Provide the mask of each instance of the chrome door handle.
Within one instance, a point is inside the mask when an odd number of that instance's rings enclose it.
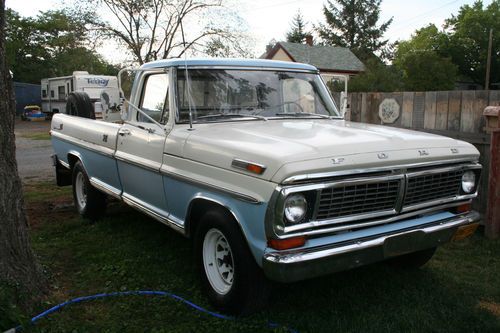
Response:
[[[131,131],[128,129],[120,129],[118,132],[118,133],[120,136],[131,135]]]

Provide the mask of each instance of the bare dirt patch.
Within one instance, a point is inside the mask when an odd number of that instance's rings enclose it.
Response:
[[[55,176],[52,164],[51,156],[53,153],[49,134],[50,128],[50,121],[33,122],[16,120],[15,126],[16,144],[16,156],[19,174],[23,182],[35,182],[43,180],[52,180]]]

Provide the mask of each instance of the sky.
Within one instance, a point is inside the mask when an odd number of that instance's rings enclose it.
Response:
[[[284,39],[294,15],[300,10],[305,20],[309,23],[309,27],[324,20],[322,9],[326,0],[229,0],[233,9],[245,20],[248,26],[248,32],[254,39],[254,52],[257,57],[264,52],[266,44],[272,39],[279,41]],[[472,4],[476,0],[425,0],[413,1],[383,0],[381,7],[381,23],[393,17],[393,22],[384,36],[392,42],[403,39],[408,39],[415,30],[428,24],[433,23],[440,27],[451,14],[456,14],[461,6],[465,4]],[[34,16],[40,11],[62,7],[63,0],[6,0],[6,6],[15,10],[24,16]],[[111,55],[111,50],[104,48],[99,51],[109,60],[117,59],[115,54]],[[483,0],[484,5],[490,4],[492,0]]]

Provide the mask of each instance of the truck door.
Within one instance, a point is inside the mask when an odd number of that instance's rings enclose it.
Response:
[[[168,212],[162,178],[159,171],[162,163],[163,151],[166,135],[164,129],[151,121],[138,112],[134,112],[135,116],[124,124],[118,132],[117,148],[116,155],[120,177],[122,183],[124,200],[147,211],[147,212],[166,217]],[[141,97],[133,100],[137,106],[151,117],[160,123],[164,123],[168,112],[168,73],[159,73],[143,74],[142,87],[137,90],[136,95]]]

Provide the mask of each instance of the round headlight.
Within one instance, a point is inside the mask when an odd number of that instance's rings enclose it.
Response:
[[[470,194],[474,192],[476,185],[476,177],[474,172],[472,171],[467,171],[463,174],[462,179],[462,189],[466,194]]]
[[[307,210],[307,201],[303,194],[293,194],[289,196],[285,199],[284,215],[288,222],[295,224],[301,222],[305,218]]]

